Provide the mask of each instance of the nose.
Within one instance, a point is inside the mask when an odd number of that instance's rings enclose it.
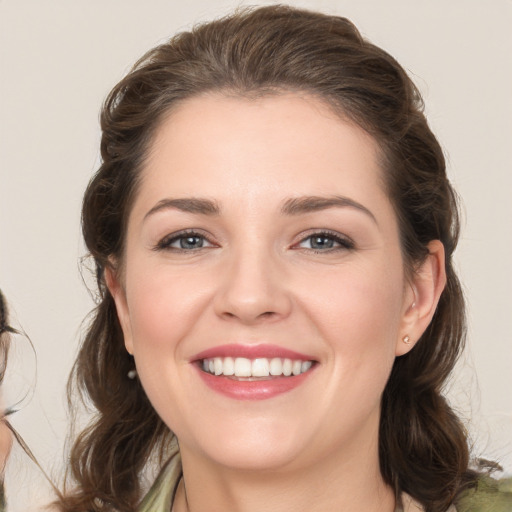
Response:
[[[261,250],[249,249],[230,254],[229,261],[224,261],[220,279],[220,284],[214,299],[214,308],[217,315],[227,320],[237,321],[247,325],[279,320],[288,317],[292,308],[292,302],[288,287],[288,278],[282,262],[276,261],[278,258]]]

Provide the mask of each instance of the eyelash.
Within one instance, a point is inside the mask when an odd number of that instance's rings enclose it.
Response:
[[[347,237],[343,236],[338,233],[326,230],[315,231],[302,238],[290,248],[292,249],[303,250],[319,254],[347,250],[353,250],[355,246],[354,242]],[[154,248],[154,250],[159,250],[188,253],[198,251],[207,247],[190,248],[176,247],[170,246],[174,243],[187,238],[197,238],[201,239],[214,247],[216,245],[206,236],[200,232],[192,230],[188,230],[169,235],[160,240]],[[300,247],[300,245],[308,240],[312,240],[314,238],[325,238],[339,245],[336,247],[330,247],[326,249],[317,249]]]
[[[312,232],[292,246],[297,248],[312,252],[316,254],[321,254],[355,249],[355,245],[353,241],[347,237],[343,236],[338,233],[327,230],[318,231]],[[325,249],[303,248],[298,246],[308,240],[312,240],[314,238],[323,238],[328,239],[339,245],[338,247],[332,247]]]
[[[199,238],[206,242],[212,246],[216,245],[206,236],[202,233],[192,230],[187,230],[176,233],[167,236],[158,242],[154,249],[158,251],[159,250],[166,250],[170,251],[188,253],[200,250],[209,247],[201,247],[189,249],[184,248],[172,247],[170,246],[174,243],[187,238]]]

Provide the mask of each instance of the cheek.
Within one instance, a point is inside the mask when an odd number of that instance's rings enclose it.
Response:
[[[138,375],[148,397],[155,409],[169,427],[175,430],[175,419],[173,414],[175,410],[188,410],[182,403],[187,397],[183,389],[184,371],[189,363],[184,355],[188,339],[201,313],[207,306],[208,300],[204,295],[204,290],[190,273],[185,278],[182,273],[172,272],[158,265],[144,267],[133,264],[129,269],[126,287],[134,354]]]
[[[399,267],[391,268],[384,264],[378,266],[360,265],[352,265],[346,268],[342,268],[335,272],[327,272],[322,275],[317,275],[315,286],[317,293],[303,294],[303,302],[306,307],[315,308],[316,314],[324,318],[319,324],[331,331],[331,336],[339,335],[345,337],[344,333],[351,332],[355,335],[346,337],[359,344],[371,343],[375,332],[380,333],[379,338],[395,333],[399,327],[403,302],[403,275]]]
[[[346,275],[340,276],[338,280],[325,280],[323,290],[329,290],[322,299],[309,304],[311,317],[317,317],[316,326],[320,331],[320,337],[326,342],[327,358],[326,365],[332,378],[326,384],[320,400],[323,404],[323,408],[330,411],[330,424],[339,426],[345,425],[347,436],[354,435],[368,417],[377,417],[383,392],[395,358],[395,347],[400,325],[400,314],[402,302],[402,282],[400,273],[388,277],[380,272],[372,273],[368,271],[357,273],[353,271]]]
[[[304,308],[315,321],[315,325],[319,332],[320,338],[327,341],[328,358],[340,375],[359,383],[363,390],[373,383],[376,388],[383,387],[395,357],[395,348],[400,332],[403,303],[403,274],[400,267],[390,268],[385,264],[371,266],[357,265],[341,269],[336,273],[331,272],[324,276],[317,276],[316,289],[322,293],[303,295]]]
[[[131,277],[126,283],[128,307],[135,354],[141,356],[145,353],[156,353],[164,357],[165,353],[173,354],[180,349],[180,342],[192,328],[198,316],[208,303],[204,286],[201,286],[201,276],[182,272],[170,271],[163,265],[139,265],[135,262],[126,274]]]

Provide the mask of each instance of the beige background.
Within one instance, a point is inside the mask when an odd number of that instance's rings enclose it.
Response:
[[[179,30],[189,28],[194,22],[211,19],[247,2],[192,0],[0,0],[0,284],[10,301],[18,321],[30,335],[37,351],[38,383],[33,398],[13,420],[45,468],[58,477],[62,463],[62,447],[67,424],[64,393],[65,382],[76,351],[81,322],[93,304],[80,278],[79,261],[84,252],[79,235],[79,213],[82,193],[98,162],[98,114],[103,97],[144,51]],[[362,33],[394,55],[411,74],[425,96],[428,117],[447,154],[450,175],[465,203],[465,218],[458,262],[468,299],[470,327],[469,348],[451,386],[449,396],[467,420],[476,444],[475,452],[500,461],[512,473],[512,262],[512,166],[512,0],[431,0],[425,3],[406,0],[303,0],[289,3],[347,16],[354,21]],[[42,483],[24,456],[15,453],[11,463],[8,488],[12,510],[29,510],[42,501]],[[33,362],[25,360],[23,371],[29,381]],[[26,498],[33,504],[27,509]]]

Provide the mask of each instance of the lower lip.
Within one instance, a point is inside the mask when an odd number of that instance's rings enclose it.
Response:
[[[233,378],[225,376],[216,376],[206,372],[197,367],[198,372],[205,383],[208,387],[217,392],[230,398],[240,400],[260,400],[269,399],[288,392],[298,387],[308,378],[314,367],[304,373],[296,376],[282,377],[274,377],[269,379],[249,381],[247,380],[237,380]]]

